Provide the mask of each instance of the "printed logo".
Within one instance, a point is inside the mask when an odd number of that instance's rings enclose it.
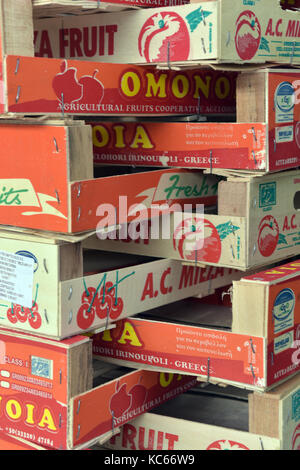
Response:
[[[277,246],[279,238],[279,227],[276,219],[273,216],[269,215],[264,217],[261,221],[259,225],[258,232],[259,232],[258,239],[258,244],[259,250],[263,257],[267,257],[271,256],[275,250]]]
[[[163,61],[170,61],[174,60],[179,61],[184,61],[188,59],[190,50],[190,36],[188,28],[185,22],[181,16],[174,12],[161,12],[151,16],[144,24],[141,29],[138,40],[139,54],[145,58],[146,62]]]
[[[228,440],[218,440],[209,445],[206,450],[231,450],[229,451],[238,450],[250,450],[248,447],[243,444],[234,441]]]
[[[259,206],[260,208],[265,207],[276,205],[276,182],[271,182],[267,183],[261,184],[259,186]]]
[[[34,263],[34,273],[38,270],[39,266],[38,260],[35,255],[30,252],[23,250],[22,250],[15,253],[17,255],[23,256],[27,258],[33,259]]]
[[[53,378],[53,361],[48,359],[38,357],[34,356],[31,356],[31,374],[39,377],[48,379],[52,380]]]
[[[96,77],[98,70],[95,70],[93,75],[89,76],[83,76],[78,79],[77,76],[77,69],[74,67],[68,67],[67,61],[65,59],[61,65],[61,72],[54,77],[52,84],[53,89],[60,103],[61,108],[66,111],[70,110],[75,111],[73,110],[89,111],[92,109],[96,109],[102,101],[104,94],[104,86]]]
[[[259,22],[255,14],[251,10],[246,10],[240,14],[236,22],[236,28],[235,43],[237,52],[239,56],[242,60],[250,60],[254,57],[258,50],[260,45],[261,37],[261,27]]]
[[[175,229],[173,237],[173,246],[175,250],[179,252],[180,257],[187,260],[200,261],[218,262],[221,256],[222,246],[220,236],[216,227],[209,221],[202,218],[197,217],[193,218],[188,218],[182,221]]]

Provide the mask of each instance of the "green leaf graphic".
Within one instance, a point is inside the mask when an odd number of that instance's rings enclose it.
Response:
[[[195,30],[202,21],[205,21],[205,18],[212,14],[212,12],[203,10],[201,6],[199,8],[190,13],[186,16],[186,19],[189,24],[192,33]]]
[[[228,223],[220,224],[217,226],[216,227],[217,230],[221,240],[224,240],[228,235],[233,234],[238,230],[240,230],[240,227],[236,226],[233,225],[232,222],[226,222]]]

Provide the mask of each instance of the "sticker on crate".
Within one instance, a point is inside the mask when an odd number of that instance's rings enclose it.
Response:
[[[104,252],[98,249],[91,252],[84,250],[84,244],[58,242],[54,244],[50,241],[35,235],[35,240],[29,235],[2,231],[0,239],[6,258],[14,258],[16,252],[25,265],[29,259],[32,263],[31,268],[32,285],[29,298],[30,302],[28,307],[12,299],[2,291],[0,297],[0,325],[15,330],[25,331],[56,339],[60,339],[94,329],[105,329],[119,319],[162,305],[195,295],[207,295],[215,289],[241,278],[242,273],[236,270],[210,266],[204,267],[185,266],[179,261],[164,259],[154,260],[148,257],[139,257],[117,253]]]
[[[249,424],[250,431],[256,433],[268,435],[281,440],[281,450],[300,450],[300,399],[300,388],[299,375],[295,376],[273,390],[264,394],[259,394],[255,393],[249,397],[249,402],[251,409]],[[275,419],[270,420],[270,410]]]

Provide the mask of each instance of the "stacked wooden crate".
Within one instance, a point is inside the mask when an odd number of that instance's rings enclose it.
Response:
[[[61,17],[59,7],[73,2],[53,1],[36,2],[34,25],[30,1],[18,2],[18,14],[13,2],[2,2],[2,73],[1,113],[8,118],[0,126],[3,137],[3,185],[0,208],[2,264],[11,270],[2,277],[3,298],[0,322],[5,366],[2,403],[14,425],[3,424],[3,439],[21,438],[50,448],[82,448],[100,438],[110,447],[171,449],[234,448],[297,448],[299,436],[298,314],[299,262],[289,259],[299,254],[299,113],[299,71],[291,66],[299,64],[299,13],[283,10],[272,0],[248,4],[223,0],[155,9]],[[185,211],[183,221],[175,227],[176,213],[172,214],[172,231],[169,238],[145,239],[140,231],[151,228],[151,205],[171,202],[175,204],[205,204],[204,218]],[[122,196],[126,196],[127,207],[143,205],[139,236],[120,240],[107,236],[135,221],[136,212],[122,213]],[[10,382],[10,373],[15,380],[55,389],[48,402],[33,404],[25,399],[32,389]],[[92,389],[91,347],[95,358],[102,359],[94,377],[99,386]],[[203,246],[187,243],[194,232],[202,234]],[[193,430],[194,440],[184,441],[180,433],[185,429]],[[157,405],[191,387],[195,388],[165,405]],[[120,365],[134,370],[118,380]],[[155,410],[128,424],[136,415],[156,406]],[[224,413],[224,422],[215,420],[212,410]],[[113,218],[104,217],[103,209],[113,208]],[[90,331],[93,339],[75,335]],[[10,26],[11,18],[18,27],[18,35]],[[272,409],[272,421],[262,413]],[[54,17],[37,19],[43,12]],[[30,374],[20,373],[20,367],[29,369]],[[38,390],[44,401],[48,392]],[[93,2],[99,10],[105,2]],[[132,122],[118,120],[130,116]],[[146,447],[145,428],[149,437]]]

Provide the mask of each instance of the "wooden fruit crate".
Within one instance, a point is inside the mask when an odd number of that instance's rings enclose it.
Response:
[[[263,394],[254,393],[249,396],[249,404],[251,411],[249,418],[249,422],[250,430],[255,433],[259,433],[281,440],[281,450],[300,450],[300,418],[299,407],[300,385],[300,379],[299,374],[294,377],[270,392]]]
[[[50,239],[27,235],[23,233],[1,232],[0,271],[0,325],[9,328],[55,339],[62,339],[85,331],[102,330],[110,327],[119,319],[177,300],[195,295],[205,296],[219,287],[241,278],[241,272],[228,269],[211,267],[197,268],[184,266],[178,261],[164,259],[160,260],[135,256],[83,250],[81,243],[56,242]],[[7,263],[11,271],[7,273]]]
[[[117,63],[146,64],[153,63],[168,66],[196,66],[209,63],[218,64],[232,64],[243,65],[253,63],[275,63],[291,65],[299,64],[300,58],[298,38],[300,22],[294,12],[282,9],[277,1],[271,0],[246,4],[241,0],[217,0],[213,1],[193,2],[188,5],[174,6],[115,13],[65,18],[63,28],[59,19],[43,19],[35,21],[35,31],[44,32],[44,51],[49,44],[54,57],[77,59],[99,60],[99,40],[96,40],[96,33],[101,27],[109,25],[112,38],[112,47],[105,51],[102,60]],[[93,41],[87,39],[93,35]]]
[[[300,75],[298,70],[264,69],[257,71],[240,73],[237,78],[236,97],[237,122],[150,122],[144,121],[120,123],[116,122],[102,122],[98,119],[90,122],[93,128],[94,164],[149,166],[153,167],[218,168],[228,168],[242,170],[256,170],[266,172],[280,171],[300,165],[300,104],[299,95]]]
[[[91,358],[91,340],[83,336],[76,336],[60,342],[42,339],[29,335],[23,335],[7,330],[1,330],[1,338],[2,350],[0,391],[2,416],[1,423],[4,435],[13,436],[26,435],[28,441],[46,448],[63,450],[86,448],[100,439],[104,442],[117,431],[119,426],[175,395],[184,391],[195,385],[195,379],[191,377],[182,377],[156,372],[112,367],[97,361],[93,366]]]
[[[102,250],[140,254],[177,259],[189,264],[216,265],[246,270],[267,266],[274,262],[278,262],[300,253],[298,232],[300,223],[299,204],[300,176],[299,170],[292,170],[261,176],[254,173],[248,175],[224,170],[222,174],[228,178],[218,184],[218,214],[211,213],[199,214],[188,212],[182,214],[178,213],[171,214],[171,235],[168,239],[161,236],[156,239],[150,237],[146,240],[140,239],[114,240],[109,238],[99,241],[96,236],[85,241],[85,245],[90,248],[101,246]],[[176,188],[174,184],[173,191],[169,193],[171,198]],[[213,172],[221,175],[221,170]]]
[[[229,295],[231,289],[222,289],[214,295],[199,300],[190,298],[146,312],[132,318],[121,321],[114,330],[94,335],[93,354],[115,363],[132,364],[150,368],[158,368],[197,375],[203,381],[227,383],[250,389],[265,390],[270,389],[300,371],[300,362],[298,358],[299,328],[300,319],[298,302],[285,298],[288,293],[298,299],[299,281],[299,261],[295,261],[234,282],[232,308]],[[278,282],[267,284],[266,279],[271,279],[275,272],[290,272],[294,274],[279,277],[275,274]],[[158,329],[163,333],[159,338],[155,333]],[[285,306],[285,314],[280,311]],[[265,279],[265,284],[260,280],[254,279]],[[290,288],[286,287],[289,282]]]

